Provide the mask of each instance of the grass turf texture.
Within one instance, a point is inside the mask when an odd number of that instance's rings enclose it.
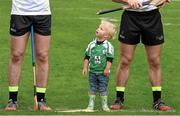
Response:
[[[163,76],[163,93],[162,97],[164,101],[175,109],[171,112],[152,111],[152,96],[151,87],[148,78],[148,69],[144,48],[141,44],[137,47],[135,56],[131,66],[130,79],[127,86],[125,96],[125,104],[123,110],[112,112],[104,112],[101,110],[100,99],[97,95],[96,103],[96,107],[99,111],[92,113],[79,112],[75,113],[53,112],[33,112],[33,76],[31,62],[31,53],[30,40],[29,42],[26,51],[22,68],[21,83],[20,83],[18,99],[19,103],[19,110],[11,112],[2,110],[7,103],[8,97],[8,88],[7,73],[9,58],[9,45],[10,47],[9,38],[9,21],[11,4],[11,0],[1,0],[0,9],[0,87],[0,114],[15,114],[19,115],[24,114],[32,114],[36,115],[43,114],[59,114],[63,115],[68,114],[70,115],[75,114],[83,115],[92,114],[98,115],[99,114],[103,115],[130,114],[159,114],[163,115],[168,114],[180,114],[180,100],[179,98],[180,94],[179,90],[180,86],[179,81],[180,83],[180,64],[179,66],[180,58],[180,50],[179,45],[180,41],[179,36],[180,38],[180,1],[174,1],[168,6],[161,10],[164,27],[166,41],[163,48],[161,60]],[[86,76],[82,76],[81,73],[83,58],[85,49],[94,36],[95,30],[100,23],[100,19],[105,18],[113,19],[115,24],[119,25],[119,21],[122,11],[121,11],[100,16],[96,15],[96,12],[101,9],[114,8],[118,6],[118,4],[103,0],[73,0],[50,0],[52,12],[52,38],[49,56],[50,67],[49,78],[49,84],[46,95],[48,104],[55,110],[69,110],[86,108],[88,103],[88,82]],[[111,41],[115,48],[115,59],[111,71],[109,86],[109,104],[113,103],[115,96],[115,75],[118,64],[119,56],[119,43],[116,36],[115,40]]]

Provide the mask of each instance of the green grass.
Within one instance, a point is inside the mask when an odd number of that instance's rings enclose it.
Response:
[[[73,115],[71,114],[86,115],[92,114],[99,115],[115,115],[122,114],[126,115],[139,114],[153,115],[157,114],[161,115],[180,114],[180,92],[178,92],[180,87],[180,70],[179,72],[180,66],[179,64],[180,60],[180,50],[179,46],[180,40],[180,9],[179,11],[180,2],[173,2],[168,6],[161,10],[164,27],[166,41],[162,52],[162,61],[161,59],[163,75],[163,98],[165,102],[174,108],[174,112],[161,112],[152,110],[152,96],[151,87],[148,78],[148,68],[145,55],[144,46],[140,44],[137,48],[135,57],[132,63],[130,77],[126,90],[125,98],[126,96],[124,109],[120,111],[107,113],[107,112],[100,111],[93,113],[69,113],[47,112],[32,112],[33,104],[33,80],[31,61],[31,52],[30,43],[28,44],[23,64],[18,100],[20,106],[18,111],[12,112],[4,111],[3,108],[6,104],[8,99],[8,88],[7,73],[9,58],[9,49],[10,45],[9,42],[10,38],[9,33],[9,24],[11,0],[1,0],[0,9],[0,63],[0,108],[1,106],[0,114],[8,114],[14,115],[31,114],[35,115],[44,114]],[[81,75],[81,72],[84,54],[85,49],[94,36],[95,30],[100,22],[100,18],[116,19],[115,24],[119,25],[119,21],[122,11],[99,16],[95,14],[99,9],[112,8],[117,7],[118,4],[103,0],[50,0],[53,18],[52,37],[50,52],[50,64],[49,83],[46,96],[48,103],[54,110],[75,109],[81,109],[86,108],[88,101],[88,84],[87,77]],[[119,41],[116,39],[111,41],[115,48],[115,59],[112,68],[109,85],[109,104],[112,104],[115,97],[115,76],[119,58]],[[96,109],[101,109],[100,102],[100,97],[97,97],[96,102]]]

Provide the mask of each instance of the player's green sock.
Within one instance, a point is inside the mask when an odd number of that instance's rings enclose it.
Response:
[[[161,93],[162,87],[160,86],[154,86],[153,88],[152,86],[153,98],[153,102],[155,102],[160,99],[161,99]]]
[[[95,99],[96,95],[89,95],[89,102],[88,109],[94,110],[92,109],[94,109]]]
[[[124,102],[124,95],[125,87],[124,87],[118,86],[120,87],[116,87],[116,96],[117,100],[121,100],[121,102]]]
[[[37,97],[37,101],[40,102],[41,100],[45,100],[45,96],[46,88],[36,87]]]
[[[12,101],[17,101],[18,90],[18,86],[9,86],[9,100],[12,99]]]
[[[107,96],[101,96],[101,101],[103,110],[109,110],[108,105]]]

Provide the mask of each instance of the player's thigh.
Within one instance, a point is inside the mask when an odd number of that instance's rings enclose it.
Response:
[[[37,57],[39,56],[43,56],[41,55],[45,56],[45,55],[47,56],[48,55],[48,51],[50,46],[51,30],[51,15],[41,15],[39,16],[35,16],[33,17],[34,21],[33,20],[34,25],[35,37],[35,48]]]
[[[29,33],[25,33],[24,35],[20,36],[13,36],[12,34],[11,39],[11,54],[16,55],[23,55],[24,54],[27,42],[28,41]]]
[[[160,45],[148,46],[146,45],[145,47],[148,61],[153,61],[160,62],[161,51],[162,45],[161,43]]]
[[[35,50],[37,55],[41,54],[48,55],[48,52],[50,45],[51,36],[46,36],[35,33]]]
[[[137,45],[131,45],[123,43],[120,43],[120,48],[121,60],[126,60],[131,61],[133,58],[135,51]]]

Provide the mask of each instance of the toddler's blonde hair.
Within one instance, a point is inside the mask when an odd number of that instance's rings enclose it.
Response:
[[[116,25],[111,22],[106,20],[102,20],[101,23],[102,24],[107,24],[108,28],[107,26],[107,30],[109,37],[109,39],[115,38],[114,37],[116,33]]]

